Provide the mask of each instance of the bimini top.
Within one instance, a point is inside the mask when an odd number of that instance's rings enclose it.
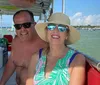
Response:
[[[2,14],[13,15],[17,11],[21,9],[27,9],[33,12],[35,16],[40,16],[41,13],[43,13],[43,8],[44,10],[48,10],[50,5],[51,4],[52,0],[0,0],[0,14],[4,15]],[[30,4],[30,6],[28,7],[28,5],[22,5],[25,4],[27,2],[27,4],[28,4],[28,1],[31,1],[29,3],[32,3],[32,4]],[[15,6],[15,3],[17,3],[17,6]],[[24,3],[22,1],[27,1]],[[14,3],[13,1],[15,1]],[[18,1],[20,1],[20,2],[18,2]],[[17,1],[17,2],[16,1]],[[20,4],[19,3],[20,3]],[[18,4],[19,4],[19,5]]]

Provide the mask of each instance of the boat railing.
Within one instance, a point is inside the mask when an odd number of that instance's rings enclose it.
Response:
[[[100,61],[99,61],[92,57],[86,54],[82,53],[86,58],[86,59],[89,63],[93,65],[93,67],[95,67],[99,72],[100,70]],[[81,53],[81,52],[80,51],[80,53]]]
[[[99,71],[100,71],[100,61],[91,56],[88,55],[82,52],[80,52],[80,51],[75,49],[71,47],[68,47],[80,53],[81,54],[83,54],[85,56],[86,60],[90,65],[94,67]]]

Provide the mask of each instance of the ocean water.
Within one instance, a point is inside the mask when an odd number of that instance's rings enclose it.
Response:
[[[13,36],[14,37],[16,33],[15,33],[14,29],[8,28],[9,29],[3,28],[1,29],[0,27],[0,36],[2,36],[8,34],[9,36],[9,34]]]
[[[74,44],[70,46],[72,47],[90,56],[91,56],[100,61],[100,30],[79,30],[81,35],[80,40]]]

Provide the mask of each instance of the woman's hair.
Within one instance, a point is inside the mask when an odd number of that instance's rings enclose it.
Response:
[[[49,44],[48,42],[46,48],[44,48],[42,53],[44,54],[42,55],[47,55],[48,54],[50,49]]]
[[[64,44],[67,48],[67,39],[65,39]],[[67,31],[67,36],[71,35],[70,34],[69,32],[70,32],[69,28]]]

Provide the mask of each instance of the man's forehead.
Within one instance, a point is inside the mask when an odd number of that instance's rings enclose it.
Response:
[[[31,14],[26,11],[23,11],[19,12],[19,13],[15,15],[14,20],[14,21],[19,20],[17,21],[22,20],[20,19],[31,21],[29,20],[33,21],[34,21],[34,20]]]
[[[20,23],[31,22],[32,21],[30,17],[28,16],[15,16],[14,21],[14,23]]]
[[[23,12],[18,14],[14,17],[14,20],[24,19],[27,20],[25,19],[31,20],[32,18],[27,12]]]
[[[27,12],[23,11],[19,13],[15,16],[19,15],[20,16],[27,15],[25,16],[29,16],[31,15]]]

